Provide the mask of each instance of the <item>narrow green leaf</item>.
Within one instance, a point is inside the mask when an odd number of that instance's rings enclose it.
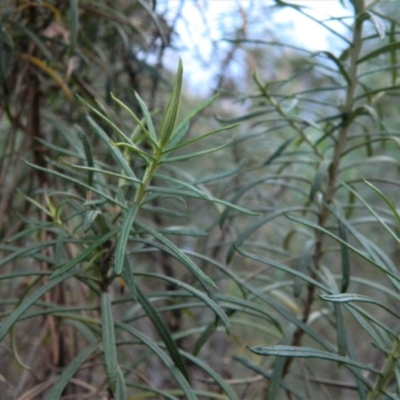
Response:
[[[217,295],[217,300],[227,303],[225,307],[229,310],[225,313],[230,316],[236,311],[244,312],[250,315],[250,314],[259,318],[263,320],[263,325],[273,325],[277,332],[282,333],[282,327],[280,322],[274,314],[263,306],[261,306],[256,302],[254,300],[255,296],[249,296],[249,300],[244,299],[237,297],[226,295]]]
[[[364,278],[353,276],[352,279],[355,283],[366,286],[368,291],[374,291],[383,293],[388,296],[389,299],[390,297],[390,301],[400,302],[400,293],[387,286],[386,282],[378,282],[375,280],[371,280],[367,278],[366,279]]]
[[[387,224],[374,210],[364,199],[364,198],[355,191],[349,186],[342,182],[340,183],[350,191],[354,192],[354,194],[364,205],[368,210],[385,229],[393,238],[400,245],[400,238]],[[394,214],[399,221],[400,217],[397,210],[383,193],[381,192],[371,184],[364,180],[364,182],[383,198],[391,209]]]
[[[120,167],[126,172],[129,177],[136,179],[136,177],[128,163],[125,159],[123,155],[118,148],[111,144],[111,140],[101,127],[88,115],[87,119],[90,125],[93,130],[107,145],[109,149],[111,154]]]
[[[126,389],[126,385],[124,376],[122,371],[120,367],[118,365],[117,370],[117,378],[115,394],[115,400],[127,400],[128,397]]]
[[[61,230],[62,231],[59,231],[56,241],[55,248],[55,252],[54,256],[55,260],[55,264],[59,264],[62,263],[62,259],[63,253],[64,244],[66,237],[66,232]]]
[[[178,144],[182,139],[187,131],[189,122],[192,117],[211,104],[218,97],[216,95],[202,102],[186,114],[184,118],[175,128],[171,135],[171,138],[168,144],[167,149],[171,149],[178,145]]]
[[[358,377],[360,376],[355,375],[354,377],[357,388],[358,396],[359,396],[359,400],[367,400],[367,392],[371,386],[367,385],[364,384],[363,380]],[[357,352],[354,343],[358,341],[357,338],[353,338],[356,340],[352,340],[352,337],[349,337],[347,341],[348,349],[348,357],[354,360],[357,360]]]
[[[323,228],[317,224],[311,222],[303,218],[296,217],[292,215],[286,214],[287,218],[294,221],[309,227],[319,230],[335,240],[340,243],[346,246],[352,251],[375,266],[397,282],[400,282],[400,277],[395,273],[390,271],[384,266],[380,263],[371,258],[364,252],[359,250],[355,247],[344,241],[334,234],[326,229]]]
[[[382,308],[395,317],[400,319],[400,315],[396,312],[393,311],[382,303],[369,296],[357,294],[345,293],[329,295],[319,295],[320,298],[326,301],[336,303],[362,302],[364,302],[376,305]]]
[[[347,353],[347,340],[345,326],[341,309],[340,304],[334,304],[334,309],[336,325],[337,340],[338,354],[341,356],[345,356]]]
[[[125,254],[123,268],[121,274],[122,277],[127,285],[133,300],[136,301],[137,299],[137,288],[134,280],[129,261],[127,256]]]
[[[140,390],[140,395],[138,396],[142,395],[143,397],[147,396],[147,397],[151,398],[151,396],[156,399],[156,395],[162,396],[159,398],[162,398],[166,400],[182,400],[172,394],[171,395],[171,390],[164,390],[153,387],[140,384],[136,383],[130,383],[131,388],[132,387]],[[134,400],[131,396],[130,400]]]
[[[347,235],[347,231],[343,223],[338,219],[338,229],[339,237],[341,240],[340,244],[341,256],[342,277],[341,288],[341,292],[344,293],[347,291],[350,281],[350,271],[351,273],[350,264],[349,249],[347,245],[344,245],[344,243],[348,243]]]
[[[302,252],[297,262],[297,270],[302,274],[306,274],[306,273],[312,262],[312,256],[311,252],[314,247],[315,243],[314,239],[307,241],[303,248]],[[301,293],[302,288],[304,284],[304,280],[299,277],[301,276],[296,276],[294,281],[293,288],[294,296],[299,297]]]
[[[356,306],[352,304],[346,304],[346,307],[349,312],[359,324],[362,328],[372,339],[377,348],[383,349],[388,347],[388,341],[382,337],[382,332],[386,332],[393,339],[397,339],[398,335],[394,332],[390,332],[387,328],[385,329],[379,321],[361,308]]]
[[[124,103],[112,94],[111,95],[112,99],[124,109],[125,109],[132,118],[138,125],[145,134],[152,140],[153,138],[153,134],[152,134],[148,131],[143,123],[137,115]],[[123,138],[127,141],[126,142],[132,145],[135,144],[130,140],[129,140],[125,134],[124,134]],[[142,101],[139,96],[135,93],[136,98],[141,101]],[[156,144],[154,141],[154,145]]]
[[[25,298],[21,303],[0,326],[0,342],[2,341],[7,333],[11,328],[29,308],[35,304],[43,295],[62,282],[76,275],[80,274],[83,270],[73,270],[65,273],[66,274],[61,275],[56,278],[49,281],[42,286],[34,292]]]
[[[375,58],[383,54],[394,51],[400,49],[400,42],[395,42],[397,43],[391,43],[369,53],[363,57],[358,60],[357,63],[360,64],[373,58]]]
[[[167,356],[163,350],[147,336],[133,328],[125,324],[118,323],[115,325],[124,330],[128,333],[133,336],[151,350],[159,359],[164,365],[168,371],[173,377],[177,383],[181,388],[187,400],[197,400],[197,396],[190,386],[187,381],[178,368],[175,367],[175,366]]]
[[[216,116],[217,121],[227,123],[227,122],[232,123],[240,123],[245,121],[249,119],[254,119],[260,116],[265,116],[265,110],[261,110],[263,111],[258,111],[240,116],[241,117],[225,119],[217,116],[217,118]]]
[[[165,158],[161,161],[164,163],[169,162],[167,163],[175,162],[186,161],[190,160],[194,158],[203,156],[207,154],[213,153],[221,150],[229,146],[232,142],[230,141],[219,146],[204,150],[192,153],[189,153],[179,156]]]
[[[394,371],[395,377],[397,388],[397,392],[399,392],[400,394],[400,367],[399,363],[395,363],[394,366]]]
[[[170,355],[172,360],[188,381],[189,381],[189,374],[185,364],[179,352],[179,350],[166,325],[156,309],[141,290],[138,286],[137,288],[138,300],[140,303],[147,316],[152,322],[155,328],[161,339],[164,343],[168,352]]]
[[[383,250],[368,238],[367,236],[363,235],[351,224],[338,213],[337,210],[329,205],[326,205],[329,210],[344,224],[346,228],[358,241],[362,245],[366,251],[366,252],[357,253],[362,257],[369,261],[381,271],[385,273],[397,289],[400,290],[400,281],[398,277],[398,272],[397,268],[392,261]],[[350,250],[355,251],[353,247],[343,242],[339,238],[339,242],[345,244]]]
[[[141,109],[147,125],[148,131],[144,131],[149,133],[148,134],[149,138],[150,139],[154,146],[156,146],[157,142],[157,138],[156,134],[152,120],[151,115],[145,103],[135,91],[135,96],[138,102]]]
[[[238,236],[227,252],[226,261],[229,265],[232,259],[234,254],[237,250],[247,239],[247,238],[261,227],[267,223],[280,216],[290,211],[295,211],[292,207],[290,208],[282,209],[263,216],[254,222]]]
[[[105,364],[108,381],[111,389],[115,394],[118,377],[118,370],[117,351],[113,317],[111,302],[110,298],[108,293],[101,293],[101,319],[102,337],[104,350]]]
[[[315,195],[317,194],[320,189],[322,184],[324,181],[330,167],[332,163],[332,160],[328,159],[323,159],[319,165],[310,188],[310,194],[309,196],[310,200],[314,200]]]
[[[271,266],[277,269],[290,274],[298,277],[310,284],[314,285],[324,291],[328,291],[329,293],[329,288],[326,287],[324,283],[320,282],[301,272],[275,260],[247,252],[241,249],[237,249],[237,252],[241,255],[248,258],[258,261],[263,264]]]
[[[289,145],[291,144],[296,137],[297,136],[295,136],[285,140],[272,154],[262,163],[262,166],[266,166],[272,164],[273,161],[281,156]]]
[[[178,68],[172,92],[164,115],[161,124],[160,131],[159,144],[160,148],[164,148],[167,146],[175,125],[179,109],[180,98],[182,85],[182,77],[183,73],[182,62],[180,58],[179,60]]]
[[[202,177],[192,182],[193,185],[197,185],[206,183],[211,182],[229,177],[235,175],[237,175],[240,171],[243,165],[239,165],[232,168],[232,169],[206,176],[202,176]]]
[[[55,271],[50,277],[50,279],[54,279],[58,277],[71,269],[81,262],[86,260],[87,258],[92,256],[94,252],[108,240],[112,238],[117,232],[117,230],[113,230],[104,235],[98,239],[73,259]]]
[[[213,321],[215,322],[210,323],[202,333],[197,340],[193,347],[192,355],[197,356],[200,351],[202,348],[208,341],[215,331],[217,326],[217,321]]]
[[[148,154],[144,151],[134,144],[134,145],[128,143],[122,142],[113,142],[111,141],[110,143],[115,146],[119,147],[123,147],[131,151],[132,152],[138,153],[148,164],[153,158],[152,156]]]
[[[90,109],[93,113],[99,117],[115,130],[115,131],[122,139],[128,143],[133,144],[132,140],[112,121],[109,117],[98,110],[79,96],[77,96],[81,103],[83,104]],[[107,134],[100,128],[103,132],[99,132],[101,137],[104,139],[109,140],[109,138]]]
[[[380,374],[380,371],[368,365],[363,364],[342,356],[332,353],[322,351],[307,347],[290,346],[282,345],[278,345],[274,346],[266,347],[260,346],[250,347],[249,350],[256,354],[263,356],[279,356],[283,357],[304,358],[312,358],[323,359],[337,362],[363,369],[370,371],[376,374]]]
[[[171,226],[167,228],[165,228],[157,229],[158,232],[162,234],[176,235],[180,236],[191,237],[205,237],[209,235],[209,233],[207,232],[188,228],[180,226]]]
[[[168,144],[167,148],[163,150],[163,154],[169,153],[179,147],[181,141],[185,136],[189,129],[189,124],[188,122],[184,125],[180,124],[179,127],[175,128],[173,133],[171,136],[170,142]]]
[[[94,187],[89,186],[81,181],[82,180],[75,179],[70,176],[48,168],[44,168],[24,160],[25,163],[35,169],[43,171],[52,175],[57,176],[68,182],[72,182],[77,185],[92,191],[108,201],[108,202],[124,209],[126,208],[125,204],[121,203],[116,198],[111,197],[99,190]],[[87,169],[89,167],[78,167],[83,169]],[[76,168],[78,166],[73,166]]]
[[[80,132],[79,136],[82,143],[85,154],[88,167],[91,168],[94,168],[94,164],[93,157],[90,145],[85,134],[82,133],[84,132]],[[88,171],[88,185],[91,186],[93,185],[93,181],[94,171],[90,169]]]
[[[117,242],[116,246],[115,257],[115,266],[114,268],[117,275],[121,274],[124,264],[127,243],[129,238],[130,232],[138,210],[138,204],[132,204],[127,211],[124,216],[123,222]]]
[[[91,328],[90,330],[90,328],[86,322],[87,321],[83,322],[76,320],[69,319],[71,320],[66,319],[65,324],[69,325],[74,328],[75,332],[80,334],[88,343],[89,345],[93,345],[98,343],[98,339]]]
[[[152,277],[166,281],[175,285],[181,289],[186,290],[194,296],[206,304],[210,310],[212,310],[221,321],[223,324],[227,333],[229,333],[230,329],[230,322],[226,314],[220,306],[212,299],[210,297],[194,287],[176,279],[168,277],[163,275],[148,273],[137,273],[134,275],[141,276]]]
[[[369,116],[374,124],[379,120],[379,118],[376,111],[373,107],[367,105],[363,105],[354,109],[350,115],[348,117],[345,122],[347,126],[351,124],[357,118],[361,116],[365,116],[365,115]],[[370,155],[370,158],[374,158],[378,161],[380,157],[371,157]],[[383,160],[381,161],[385,161],[385,156],[384,156],[380,158]],[[368,143],[369,142],[361,144],[364,146],[368,145]],[[389,158],[387,158],[387,162],[389,162]]]
[[[49,217],[52,218],[52,215],[50,211],[43,205],[38,201],[28,196],[23,193],[18,189],[17,188],[17,192],[22,196],[29,202],[35,206],[38,209],[44,213]]]
[[[35,254],[48,247],[54,246],[57,242],[56,240],[53,240],[42,243],[35,243],[34,245],[28,246],[24,248],[19,248],[17,247],[9,249],[5,249],[5,251],[12,251],[12,253],[0,259],[0,267],[6,264],[15,259],[22,258],[29,256],[33,256]],[[35,232],[37,229],[35,227]]]
[[[382,193],[377,187],[368,181],[364,179],[364,182],[372,189],[383,199],[390,209],[395,217],[396,217],[398,223],[400,224],[400,214],[398,210],[394,204],[389,200],[387,196]],[[355,196],[354,192],[353,195]]]
[[[62,372],[59,376],[50,390],[46,394],[44,398],[46,400],[56,400],[60,399],[62,395],[65,388],[71,379],[85,361],[95,350],[99,348],[99,344],[96,343],[80,351],[79,353],[67,366],[63,368]]]
[[[253,363],[249,359],[242,357],[234,355],[233,359],[243,365],[247,368],[251,370],[256,372],[258,374],[265,377],[266,377],[270,382],[272,377],[272,373],[268,371],[263,367]],[[297,392],[291,387],[287,385],[284,381],[280,380],[279,385],[286,391],[290,393],[298,400],[306,400],[306,398],[301,394]]]
[[[77,165],[70,163],[64,159],[60,159],[61,162],[66,165],[74,169],[86,171],[94,173],[96,172],[103,175],[107,175],[115,177],[131,182],[140,184],[142,182],[141,181],[135,178],[129,177],[125,175],[117,173],[116,173],[112,171],[101,169],[97,167],[93,167],[93,168],[86,166]],[[85,187],[89,187],[88,185]]]
[[[277,397],[278,392],[281,385],[282,375],[283,370],[286,359],[283,357],[276,357],[273,368],[273,372],[271,376],[270,385],[269,384],[266,400],[275,400]]]
[[[178,186],[178,188],[181,187],[187,188],[197,194],[199,198],[209,201],[213,203],[220,204],[232,209],[236,210],[244,214],[253,216],[257,216],[258,213],[248,210],[233,203],[219,199],[215,198],[210,194],[198,188],[192,183],[188,183],[178,179],[176,179],[166,175],[156,174],[155,176],[159,178],[167,181],[176,183]],[[181,194],[181,192],[177,191],[176,194]],[[152,188],[152,190],[157,190],[157,188]],[[219,209],[218,207],[218,211],[223,212]]]
[[[173,243],[164,236],[160,234],[155,230],[137,221],[135,223],[139,228],[144,230],[156,239],[166,247],[170,253],[172,255],[193,273],[198,279],[204,283],[213,287],[217,287],[214,283],[205,273],[201,271],[199,267],[183,252]]]
[[[332,53],[328,51],[321,51],[313,54],[314,56],[317,55],[322,54],[329,58],[332,62],[333,61],[338,68],[341,74],[345,79],[348,85],[349,84],[350,85],[351,84],[351,80],[344,65],[342,63],[340,59],[338,58]]]
[[[226,383],[224,379],[213,369],[209,365],[209,364],[194,356],[186,352],[182,351],[182,355],[190,361],[200,369],[206,373],[213,379],[213,383],[217,384],[225,393],[227,395],[229,400],[239,400],[235,392],[230,385]]]
[[[101,214],[101,211],[99,210],[88,210],[90,211],[86,212],[84,216],[83,227],[84,232],[87,232],[91,227],[96,218]]]
[[[189,145],[198,141],[202,140],[207,137],[214,135],[217,133],[225,131],[230,130],[240,125],[238,124],[232,124],[234,125],[230,125],[214,130],[201,135],[197,136],[196,137],[173,147],[169,146],[163,153],[167,153],[172,151]],[[225,147],[223,144],[222,146],[218,146],[212,149],[216,149],[214,150],[207,150],[209,151],[207,152],[216,151]],[[227,142],[231,144],[231,141]]]
[[[396,86],[398,72],[397,63],[397,52],[396,50],[392,50],[390,54],[391,85]],[[397,32],[397,21],[392,21],[391,24],[389,38],[389,42],[392,44],[397,42],[397,36],[396,38]]]

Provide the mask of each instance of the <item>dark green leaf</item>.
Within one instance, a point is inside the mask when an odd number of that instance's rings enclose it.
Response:
[[[44,400],[58,400],[62,395],[65,388],[71,379],[85,361],[95,350],[99,348],[99,344],[96,343],[80,351],[78,355],[65,367],[63,368],[62,372],[57,379],[53,386],[46,394]]]
[[[187,290],[189,293],[203,302],[213,311],[223,324],[227,333],[229,333],[230,327],[230,323],[225,312],[223,310],[216,302],[207,295],[192,286],[185,283],[176,279],[171,278],[166,276],[148,273],[136,273],[135,275],[141,276],[145,276],[157,278],[171,283],[175,285],[181,289]]]
[[[133,300],[136,301],[137,299],[137,288],[134,280],[129,261],[127,256],[125,254],[123,268],[121,274],[121,275],[128,287],[128,288]]]
[[[319,165],[311,185],[310,193],[309,198],[310,196],[310,200],[314,200],[315,195],[317,194],[321,187],[321,186],[325,179],[327,175],[329,169],[332,163],[332,160],[328,159],[323,159]]]
[[[25,298],[21,303],[0,326],[0,342],[2,341],[7,333],[11,328],[31,306],[32,306],[46,293],[59,284],[76,275],[80,274],[83,270],[70,270],[59,276],[49,281],[42,286],[34,292]]]
[[[302,274],[306,274],[306,273],[312,262],[312,250],[315,245],[315,239],[307,241],[297,262],[297,270]],[[300,276],[296,276],[294,282],[293,289],[295,297],[299,297],[304,283],[303,279],[300,278]]]
[[[97,250],[106,242],[114,236],[117,232],[117,230],[113,230],[98,239],[92,244],[83,251],[77,256],[63,266],[56,270],[50,277],[50,279],[54,279],[58,277],[71,269],[83,261],[84,261],[89,257],[93,256],[93,253]]]
[[[145,294],[141,290],[138,286],[137,289],[137,297],[147,316],[152,322],[155,328],[161,339],[164,343],[168,352],[170,355],[172,360],[188,381],[189,381],[189,374],[185,364],[179,352],[179,350],[174,340],[169,332],[168,328],[159,314],[157,310],[147,298]]]
[[[358,60],[358,64],[360,64],[364,62],[377,57],[383,54],[394,51],[400,49],[400,42],[395,42],[397,43],[392,43],[388,45],[386,45],[380,48],[369,53],[363,57]]]
[[[93,157],[90,145],[87,139],[86,135],[81,132],[79,136],[82,142],[85,154],[88,167],[93,168],[94,164]],[[88,170],[88,185],[91,186],[93,185],[93,179],[94,171],[92,170]]]
[[[132,204],[127,211],[124,216],[123,222],[118,239],[117,239],[115,255],[115,272],[118,276],[122,272],[124,264],[126,249],[132,226],[134,222],[138,209],[138,204]]]
[[[117,372],[117,381],[115,393],[115,400],[126,400],[128,395],[127,395],[125,379],[122,371],[120,367],[118,367]]]
[[[322,54],[324,55],[334,62],[338,68],[341,74],[345,79],[348,85],[349,84],[350,85],[351,84],[351,80],[345,67],[342,63],[340,59],[338,58],[332,53],[328,51],[321,51],[317,53],[315,53],[315,55]]]
[[[171,255],[172,255],[186,267],[201,281],[211,286],[216,287],[213,281],[202,271],[199,268],[188,256],[173,243],[153,229],[137,221],[136,224],[140,229],[142,229],[150,234],[167,248]]]
[[[278,356],[283,357],[306,358],[312,358],[323,359],[337,362],[363,369],[370,371],[376,374],[380,374],[380,371],[368,365],[363,364],[342,356],[332,353],[322,351],[307,347],[287,346],[281,345],[267,347],[259,346],[252,347],[248,348],[254,353],[263,356]]]
[[[197,400],[197,396],[190,386],[187,381],[178,368],[175,367],[175,366],[162,350],[147,336],[135,329],[125,324],[117,323],[117,326],[136,338],[153,352],[166,367],[177,383],[181,388],[187,400]]]
[[[397,312],[393,311],[380,302],[369,296],[362,295],[358,294],[344,293],[339,294],[329,295],[320,295],[321,299],[331,302],[338,303],[360,302],[364,302],[376,305],[382,308],[392,315],[396,318],[400,319],[400,315]]]
[[[182,78],[183,72],[182,63],[180,59],[179,61],[178,68],[172,93],[169,100],[166,110],[161,123],[160,132],[159,143],[161,150],[168,146],[169,141],[174,129],[179,109],[180,98],[182,85]]]
[[[290,138],[285,140],[269,157],[264,161],[262,165],[265,166],[270,165],[274,160],[278,158],[283,154],[286,149],[292,142],[296,137],[294,136]]]
[[[111,301],[108,293],[101,293],[101,316],[102,338],[103,342],[105,363],[107,376],[108,380],[111,390],[115,393],[117,384],[118,376],[118,370],[117,351],[115,334],[114,327],[113,314],[112,310]]]

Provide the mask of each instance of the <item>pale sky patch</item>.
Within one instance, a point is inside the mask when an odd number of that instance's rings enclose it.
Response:
[[[168,53],[166,63],[173,68],[177,63],[178,55],[182,58],[185,71],[185,81],[192,87],[205,94],[212,87],[212,80],[218,72],[219,64],[215,62],[218,57],[211,41],[217,42],[224,37],[222,28],[233,31],[241,25],[240,8],[249,13],[249,18],[256,23],[269,23],[275,34],[285,41],[312,51],[324,50],[337,51],[344,47],[344,42],[339,38],[297,11],[286,7],[274,13],[271,21],[265,17],[262,10],[265,5],[273,5],[274,1],[266,0],[185,0],[183,10],[184,20],[178,21],[176,28],[181,44],[180,48],[174,54]],[[292,0],[290,3],[307,7],[307,12],[318,20],[326,20],[330,17],[341,17],[351,15],[351,6],[343,7],[339,0]],[[337,21],[330,21],[328,26],[345,37],[348,33],[344,25]],[[181,2],[168,0],[167,4],[169,9],[168,18],[172,18]],[[163,2],[159,0],[159,9],[163,10]],[[343,21],[350,23],[350,19]]]

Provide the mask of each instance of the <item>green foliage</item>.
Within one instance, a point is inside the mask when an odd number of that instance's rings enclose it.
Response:
[[[255,354],[277,358],[266,364],[272,369],[270,389],[266,391],[267,398],[280,398],[277,382],[299,389],[298,377],[303,376],[306,398],[320,398],[323,394],[313,382],[328,386],[335,397],[353,398],[351,393],[342,388],[350,382],[348,372],[353,376],[351,390],[357,391],[359,399],[396,398],[400,392],[395,376],[398,365],[392,358],[398,342],[397,300],[386,298],[386,289],[398,294],[399,274],[395,259],[398,239],[398,224],[396,207],[391,200],[397,192],[398,168],[388,169],[386,162],[398,166],[397,158],[385,144],[387,140],[397,141],[398,132],[390,129],[385,122],[389,114],[384,112],[395,87],[387,88],[384,77],[372,83],[367,70],[395,71],[399,68],[394,62],[398,39],[385,40],[387,16],[360,1],[354,5],[356,12],[352,29],[353,38],[340,57],[328,52],[310,54],[317,60],[305,59],[307,67],[282,80],[265,83],[256,75],[255,80],[259,94],[252,95],[253,109],[240,119],[254,121],[264,128],[257,138],[262,136],[267,144],[279,134],[283,141],[264,163],[250,169],[254,181],[244,180],[241,196],[248,195],[265,182],[278,188],[273,195],[265,194],[257,208],[263,214],[240,233],[228,250],[228,262],[234,263],[243,258],[269,267],[269,280],[276,281],[292,278],[292,294],[288,284],[283,292],[287,302],[294,301],[300,308],[296,319],[276,310],[290,325],[282,323],[283,331],[281,340],[269,345],[248,347]],[[334,85],[302,89],[288,97],[282,89],[311,71],[329,76]],[[320,369],[320,364],[305,363],[306,358],[337,361],[337,371]],[[368,184],[380,196],[376,197],[366,189],[364,178],[373,183]],[[281,248],[289,253],[279,263],[276,255]],[[366,380],[360,369],[369,369],[374,365],[371,376]],[[371,20],[378,34],[366,34]],[[375,308],[363,308],[362,304],[379,305],[385,312]],[[379,206],[379,197],[384,200],[389,209]],[[360,329],[368,336],[359,342]],[[317,106],[313,113],[308,106],[315,102]],[[331,94],[333,89],[339,94],[335,99]],[[320,56],[326,56],[332,63],[326,61]],[[365,342],[372,339],[371,348]],[[294,98],[294,107],[288,102]],[[376,38],[373,46],[368,42]],[[379,190],[375,184],[386,189]]]
[[[253,76],[253,92],[243,96],[247,105],[227,118],[231,124],[223,127],[200,118],[211,105],[219,111],[218,96],[202,102],[190,110],[182,99],[191,99],[183,90],[183,67],[180,61],[172,84],[161,86],[161,70],[140,61],[131,43],[156,35],[163,50],[169,43],[168,23],[152,8],[152,2],[130,1],[92,5],[90,1],[3,3],[1,10],[0,50],[2,94],[0,128],[2,132],[2,196],[0,208],[7,213],[2,217],[0,329],[3,365],[0,370],[8,398],[58,398],[272,399],[297,398],[396,399],[400,397],[399,332],[400,273],[397,266],[400,217],[396,200],[399,191],[398,122],[394,100],[399,94],[397,55],[399,48],[397,11],[390,3],[351,1],[353,17],[335,19],[346,26],[352,37],[346,38],[323,21],[317,21],[342,41],[342,51],[298,52],[292,44],[233,39],[250,56],[260,47],[278,49],[293,63],[269,76],[261,70]],[[289,7],[315,20],[303,6],[276,1],[276,8]],[[83,72],[71,64],[75,56],[86,66]],[[137,14],[153,26],[153,30],[138,22]],[[118,73],[119,62],[127,62],[124,73]],[[140,72],[145,79],[138,85],[134,75]],[[111,56],[122,45],[121,58]]]

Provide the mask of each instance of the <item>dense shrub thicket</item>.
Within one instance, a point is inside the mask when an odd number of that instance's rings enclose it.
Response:
[[[335,38],[341,50],[314,52],[277,39],[271,31],[262,38],[251,36],[244,6],[237,12],[244,23],[223,42],[228,53],[222,58],[215,92],[222,94],[202,101],[184,90],[182,61],[172,74],[164,68],[165,54],[178,46],[177,20],[184,18],[182,0],[172,19],[162,13],[156,1],[130,0],[116,2],[83,0],[25,1],[4,0],[0,6],[0,152],[0,228],[1,240],[0,311],[1,397],[13,399],[235,399],[304,399],[337,398],[375,400],[400,398],[399,331],[400,277],[398,266],[399,221],[399,144],[397,105],[399,94],[399,18],[395,2],[354,0],[344,4],[353,16],[333,19],[345,27],[346,32],[331,27],[332,20],[317,21]],[[246,54],[248,80],[236,85],[232,76],[225,77],[237,54]],[[307,6],[276,1],[262,11],[290,8],[313,19]],[[246,85],[244,93],[231,93]]]

